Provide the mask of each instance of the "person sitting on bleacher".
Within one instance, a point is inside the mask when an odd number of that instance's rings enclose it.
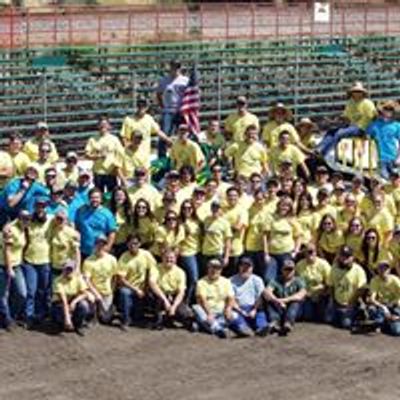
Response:
[[[244,140],[244,135],[246,130],[248,126],[253,125],[259,129],[259,121],[257,116],[253,114],[248,111],[248,99],[244,96],[239,96],[236,101],[237,111],[228,115],[224,122],[224,127],[225,133],[229,136],[231,141],[238,143]]]
[[[342,139],[362,136],[370,122],[377,116],[377,111],[373,102],[368,97],[368,91],[366,90],[361,82],[357,82],[349,89],[348,93],[349,99],[346,105],[343,116],[346,123],[346,125],[338,129],[334,129],[327,131],[324,137],[317,147],[317,151],[328,161],[333,160],[333,154],[330,153]]]
[[[396,103],[392,101],[386,101],[378,105],[379,117],[368,126],[366,130],[367,135],[375,140],[377,147],[379,158],[379,164],[380,174],[384,179],[388,179],[392,170],[400,160],[400,153],[399,149],[400,139],[400,123],[394,120],[394,114],[398,108]]]
[[[46,141],[50,143],[51,151],[49,158],[50,162],[54,163],[58,161],[59,157],[55,144],[50,140],[49,135],[49,130],[48,126],[46,122],[37,122],[36,129],[34,134],[35,136],[24,144],[23,148],[24,154],[25,152],[33,163],[39,159],[39,146],[41,142]]]

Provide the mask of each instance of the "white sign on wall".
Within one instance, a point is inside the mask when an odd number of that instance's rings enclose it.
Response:
[[[322,1],[318,2],[314,2],[314,21],[320,23],[328,23],[330,22],[331,12],[331,5],[329,2],[325,1]]]

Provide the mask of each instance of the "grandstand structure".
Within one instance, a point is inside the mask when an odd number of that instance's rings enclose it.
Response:
[[[318,122],[322,129],[333,122],[343,109],[346,98],[346,89],[356,80],[363,80],[374,100],[395,99],[400,98],[400,38],[395,36],[368,36],[366,37],[281,39],[266,41],[242,41],[166,43],[154,45],[110,46],[15,49],[0,52],[0,99],[1,103],[0,128],[1,137],[15,130],[29,136],[37,120],[44,120],[49,123],[54,140],[58,142],[61,153],[71,149],[82,150],[84,141],[96,131],[96,121],[100,115],[110,116],[115,132],[119,129],[123,116],[133,111],[138,96],[155,100],[154,89],[158,79],[165,73],[169,60],[180,59],[187,70],[196,62],[200,73],[201,101],[201,121],[203,126],[211,116],[222,119],[234,109],[236,95],[242,94],[249,97],[251,110],[260,116],[262,122],[266,121],[268,110],[273,102],[282,101],[292,109],[297,119],[307,116]],[[152,113],[159,112],[154,104]]]

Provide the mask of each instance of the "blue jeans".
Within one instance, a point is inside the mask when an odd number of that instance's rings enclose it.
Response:
[[[177,129],[182,120],[182,118],[179,112],[174,113],[168,112],[163,112],[161,120],[161,128],[164,133],[168,136],[172,136]],[[159,139],[158,144],[158,154],[159,158],[165,157],[167,153],[167,147],[164,141]]]
[[[277,304],[269,303],[267,307],[267,311],[270,322],[274,322],[283,323],[288,322],[293,325],[298,318],[301,305],[301,302],[292,302],[288,304],[286,308],[279,307]]]
[[[270,261],[266,263],[266,267],[264,276],[264,280],[267,285],[271,280],[275,280],[281,273],[281,270],[283,265],[286,260],[291,260],[293,259],[291,253],[283,253],[281,254],[270,254]]]
[[[39,321],[43,320],[49,312],[51,297],[51,292],[52,276],[50,264],[35,265],[25,262],[22,267],[25,278],[27,290],[27,295],[25,311],[25,315],[28,320],[35,319]]]
[[[131,289],[127,287],[123,287],[118,289],[117,296],[118,310],[122,316],[122,322],[124,325],[128,325],[131,323],[132,319],[137,320],[143,318],[144,312],[144,299],[140,299],[135,292]]]
[[[311,322],[321,322],[324,320],[326,305],[327,307],[327,301],[326,297],[321,296],[315,301],[309,297],[308,297],[302,302],[299,313],[300,315],[300,319],[304,321]]]
[[[238,313],[238,318],[231,324],[234,330],[240,331],[241,330],[250,328],[256,332],[265,329],[268,325],[266,314],[264,310],[257,310],[256,314],[254,318],[246,317]],[[252,310],[253,306],[239,306],[243,311],[248,312]]]
[[[339,328],[346,329],[351,329],[357,312],[356,306],[343,306],[338,304],[334,302],[330,302],[326,308],[325,317],[325,322],[329,323]]]
[[[228,321],[225,317],[223,313],[218,313],[214,314],[214,321],[210,324],[207,318],[207,314],[204,309],[199,305],[197,304],[192,307],[194,314],[195,318],[203,330],[211,334],[216,334],[232,326],[236,325],[238,317],[238,313],[234,313],[234,318],[232,321]]]
[[[78,329],[82,327],[84,322],[90,318],[91,314],[91,309],[89,303],[85,300],[81,300],[76,306],[71,317],[74,327]],[[52,320],[60,326],[64,326],[64,322],[65,318],[63,306],[61,303],[58,302],[51,305],[51,314]]]
[[[400,336],[400,320],[393,321],[387,320],[381,307],[371,306],[368,309],[369,317],[377,323],[381,328],[383,333],[393,336]],[[400,316],[400,307],[388,307],[391,313],[395,315]]]
[[[194,300],[194,293],[196,284],[199,278],[199,268],[197,254],[192,256],[181,256],[179,260],[179,264],[185,272],[187,277],[187,288],[186,297],[189,303]]]
[[[117,180],[116,176],[112,175],[99,174],[95,174],[94,177],[94,182],[95,186],[103,192],[112,192],[113,190],[117,185]]]
[[[354,125],[349,126],[345,127],[328,131],[326,133],[322,140],[318,145],[317,148],[320,152],[323,157],[327,156],[330,151],[335,148],[342,139],[358,137],[362,135],[360,128]]]

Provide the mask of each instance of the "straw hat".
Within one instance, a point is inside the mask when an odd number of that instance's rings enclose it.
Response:
[[[348,95],[351,95],[351,93],[356,92],[361,92],[365,95],[369,94],[368,93],[368,90],[363,86],[362,82],[355,82],[352,87],[348,90]]]
[[[394,111],[395,112],[399,110],[399,104],[392,100],[388,100],[384,101],[380,101],[377,106],[377,110],[380,112],[381,112],[385,109]]]
[[[297,125],[296,126],[297,129],[304,125],[308,126],[312,129],[316,129],[317,126],[316,125],[310,118],[301,118]]]
[[[283,103],[277,102],[269,111],[269,118],[273,119],[273,117],[274,113],[278,110],[284,110],[286,114],[285,117],[287,120],[291,120],[293,116],[292,111],[286,107]]]

